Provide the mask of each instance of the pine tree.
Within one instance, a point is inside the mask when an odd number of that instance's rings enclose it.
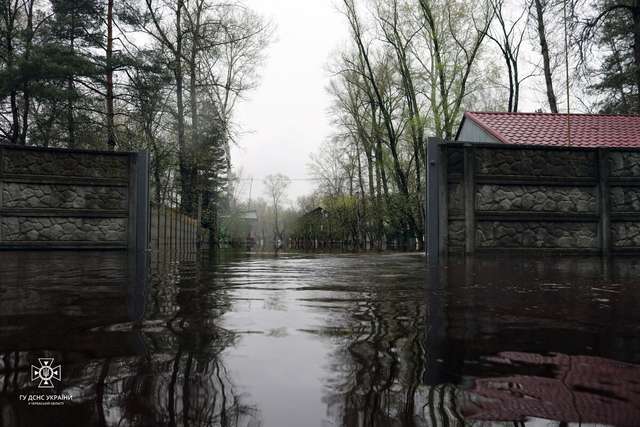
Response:
[[[597,6],[598,14],[586,24],[582,33],[583,42],[593,37],[600,48],[607,53],[600,67],[594,72],[599,81],[590,88],[595,92],[605,96],[599,107],[603,113],[634,114],[640,114],[640,0],[605,0],[599,2]]]
[[[84,118],[89,128],[93,127],[93,123],[87,116],[86,112],[78,111],[77,104],[82,101],[88,103],[87,109],[95,111],[100,109],[100,105],[93,105],[96,101],[84,96],[82,91],[78,87],[78,83],[85,78],[89,80],[80,82],[91,91],[94,80],[100,76],[101,68],[92,50],[100,47],[104,37],[101,18],[103,14],[102,5],[98,0],[52,0],[52,7],[54,14],[54,21],[51,29],[53,38],[58,45],[61,51],[65,51],[66,63],[57,62],[65,76],[65,101],[66,109],[65,113],[68,147],[74,147],[78,145],[77,131],[80,120]],[[81,128],[87,129],[86,125]]]

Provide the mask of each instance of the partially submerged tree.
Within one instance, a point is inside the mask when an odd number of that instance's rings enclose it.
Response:
[[[224,206],[226,182],[232,163],[230,146],[238,130],[234,117],[235,106],[244,94],[256,86],[265,48],[271,38],[271,25],[242,3],[196,0],[8,0],[0,3],[0,142],[25,145],[150,151],[155,202],[166,202],[169,190],[179,189],[174,199],[185,213],[195,216],[199,209],[210,212]],[[217,223],[212,213],[210,224]]]
[[[286,193],[291,181],[286,175],[280,174],[271,174],[266,177],[263,182],[265,186],[266,192],[272,204],[274,211],[274,231],[273,238],[276,249],[278,248],[278,240],[283,241],[283,230],[281,229],[281,225],[279,221],[279,215],[282,209],[282,205],[286,198]]]

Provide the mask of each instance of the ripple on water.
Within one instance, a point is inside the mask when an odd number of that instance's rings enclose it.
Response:
[[[633,426],[640,417],[640,311],[639,262],[633,259],[545,258],[451,258],[446,268],[426,270],[423,256],[403,254],[317,255],[224,254],[219,257],[167,262],[152,261],[148,272],[139,261],[116,253],[22,253],[3,253],[0,272],[0,411],[7,420],[28,420],[29,425],[46,424],[51,418],[65,425],[105,424],[110,425],[260,425],[267,426],[348,425],[485,425],[489,422],[548,420]],[[32,412],[14,397],[33,388],[27,370],[38,357],[54,357],[63,367],[62,387],[78,395],[65,411]]]

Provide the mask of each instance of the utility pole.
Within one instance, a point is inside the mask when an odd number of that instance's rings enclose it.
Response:
[[[570,99],[569,76],[569,65],[568,42],[567,19],[567,0],[563,0],[564,27],[564,39],[565,61],[566,88],[567,114],[567,145],[571,146],[571,130],[570,126],[571,122],[570,117]]]

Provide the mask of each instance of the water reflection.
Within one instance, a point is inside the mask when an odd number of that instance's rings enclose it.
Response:
[[[451,259],[446,267],[426,269],[422,255],[267,255],[223,253],[211,258],[184,257],[180,262],[110,253],[1,253],[0,274],[0,426],[310,426],[559,425],[570,423],[633,426],[640,420],[640,295],[636,278],[640,276],[640,262],[630,257],[613,260],[574,258]],[[30,377],[30,365],[40,357],[52,357],[63,366],[63,380],[55,392],[73,394],[73,402],[59,407],[30,407],[17,396],[38,390]]]
[[[193,426],[217,425],[222,426],[250,425],[249,421],[259,418],[257,409],[244,403],[242,396],[238,394],[219,354],[236,340],[236,334],[218,326],[218,318],[229,308],[229,296],[223,291],[210,294],[206,287],[208,271],[198,268],[193,261],[156,265],[149,276],[148,261],[143,257],[129,258],[117,253],[95,254],[53,253],[6,253],[2,260],[0,320],[0,426],[86,426],[90,425],[111,426],[135,425],[148,426],[174,425]],[[73,402],[62,407],[34,407],[18,400],[18,394],[41,392],[30,379],[30,365],[40,357],[52,357],[63,366],[63,382],[53,393],[72,394]]]

